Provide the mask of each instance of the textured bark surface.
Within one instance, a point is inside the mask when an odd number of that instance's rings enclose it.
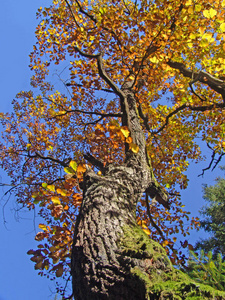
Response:
[[[74,288],[76,299],[144,299],[145,289],[143,282],[139,280],[134,281],[134,277],[130,272],[130,263],[122,254],[119,244],[119,240],[123,237],[126,226],[132,226],[136,223],[135,218],[136,203],[142,192],[143,186],[138,182],[137,174],[141,171],[136,169],[123,166],[117,167],[111,166],[107,173],[104,177],[98,176],[91,172],[87,172],[85,179],[86,187],[84,193],[84,199],[77,224],[76,228],[72,258],[72,271],[74,282]]]

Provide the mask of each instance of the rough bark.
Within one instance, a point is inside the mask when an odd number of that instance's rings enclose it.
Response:
[[[130,265],[133,263],[121,252],[121,248],[119,244],[120,239],[124,236],[124,231],[127,226],[130,227],[135,225],[135,216],[136,202],[141,190],[136,179],[135,169],[124,166],[112,166],[105,177],[97,176],[90,171],[87,173],[85,178],[86,186],[84,194],[84,200],[76,227],[73,251],[72,273],[74,280],[74,288],[76,299],[137,299],[142,293],[144,296],[144,282],[138,281],[134,284],[132,276],[129,271]]]

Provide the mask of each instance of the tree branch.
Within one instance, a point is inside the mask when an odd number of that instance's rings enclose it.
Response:
[[[184,104],[176,109],[166,116],[166,120],[164,124],[159,129],[155,131],[151,131],[152,134],[155,135],[162,131],[168,124],[169,123],[169,119],[176,114],[181,111],[187,108],[193,111],[199,111],[203,112],[208,110],[212,110],[214,108],[225,108],[225,103],[216,103],[208,105],[200,106],[194,106],[187,103],[188,104]]]
[[[174,62],[170,60],[170,61],[166,63],[171,67],[175,69],[178,69],[184,76],[192,79],[191,83],[189,84],[192,84],[198,81],[202,83],[207,85],[215,91],[222,95],[224,102],[225,100],[225,82],[222,80],[218,78],[217,78],[210,74],[204,71],[196,72],[191,71],[185,67],[184,63]]]
[[[78,28],[80,28],[80,26],[77,22],[74,14],[71,7],[70,2],[69,4],[68,0],[65,0],[66,3],[69,9],[74,21]]]
[[[211,150],[212,150],[211,160],[208,166],[209,167],[207,167],[203,169],[201,174],[198,175],[198,177],[203,176],[205,172],[206,171],[210,169],[214,161],[215,161],[215,164],[214,165],[212,169],[212,171],[213,171],[221,160],[222,158],[225,154],[225,153],[220,154],[219,158],[216,161],[215,160],[216,152],[209,144],[210,143],[207,143],[207,147]]]
[[[104,68],[102,60],[102,53],[98,54],[89,54],[82,51],[77,47],[74,47],[75,51],[77,51],[81,56],[92,59],[96,59],[97,60],[97,64],[100,77],[107,83],[114,92],[114,93],[120,97],[120,99],[124,99],[125,97],[124,93],[119,88],[112,80],[107,74]]]
[[[115,92],[109,89],[102,88],[100,89],[90,87],[92,88],[90,89],[93,89],[97,91],[104,91],[109,93],[113,93]],[[81,84],[76,83],[74,84],[69,83],[65,83],[66,86],[76,86],[83,87],[83,85]]]
[[[90,115],[94,115],[101,116],[101,120],[102,119],[105,117],[122,117],[122,114],[116,113],[107,113],[93,112],[85,111],[77,109],[69,110],[65,110],[64,108],[65,112],[63,113],[58,114],[53,117],[49,118],[51,119],[61,116],[71,113],[78,112],[76,113],[81,113]]]
[[[89,162],[94,166],[100,170],[102,171],[103,174],[105,169],[104,167],[104,164],[99,160],[94,157],[94,156],[89,153],[83,155],[85,159]]]
[[[161,237],[164,242],[165,238],[160,228],[159,227],[154,221],[152,217],[150,212],[150,208],[148,198],[148,193],[146,193],[145,196],[145,200],[146,204],[147,212],[150,222],[155,229],[157,230]]]
[[[57,163],[64,167],[67,167],[71,159],[69,158],[70,159],[66,159],[62,161],[58,159],[48,156],[44,156],[36,152],[35,151],[35,155],[32,155],[28,153],[27,157],[32,158],[37,158],[37,157],[42,159],[45,160],[49,160]]]

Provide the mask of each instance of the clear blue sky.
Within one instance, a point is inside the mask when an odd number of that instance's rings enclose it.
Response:
[[[26,254],[27,250],[37,247],[34,238],[33,214],[29,213],[22,213],[18,222],[15,218],[13,210],[15,206],[13,197],[11,198],[5,209],[5,215],[7,222],[7,230],[3,223],[2,207],[4,203],[2,196],[7,189],[0,189],[0,300],[43,300],[54,299],[51,289],[54,293],[54,284],[47,279],[37,275],[38,272],[34,270],[34,263],[30,261],[30,257]],[[5,112],[11,110],[11,102],[18,91],[29,89],[29,80],[30,74],[28,66],[29,62],[29,54],[35,41],[35,37],[34,33],[37,22],[35,15],[36,10],[41,6],[47,6],[50,1],[38,0],[9,0],[1,2],[1,16],[0,20],[1,36],[0,59],[1,63],[0,74],[0,112]],[[204,203],[202,199],[202,183],[214,184],[213,180],[219,175],[223,177],[223,173],[217,168],[214,172],[206,171],[204,178],[196,176],[201,173],[202,168],[206,167],[210,160],[211,154],[209,150],[205,149],[205,154],[208,160],[198,165],[192,164],[188,173],[191,178],[188,189],[182,193],[182,200],[186,206],[187,210],[191,211],[193,216],[197,214],[199,209]],[[194,243],[201,234],[193,232],[189,240]],[[4,182],[6,179],[2,171],[0,170],[1,181]]]

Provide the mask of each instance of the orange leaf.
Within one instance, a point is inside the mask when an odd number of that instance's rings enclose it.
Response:
[[[86,172],[86,168],[85,164],[79,164],[77,168],[77,172],[83,173]]]

